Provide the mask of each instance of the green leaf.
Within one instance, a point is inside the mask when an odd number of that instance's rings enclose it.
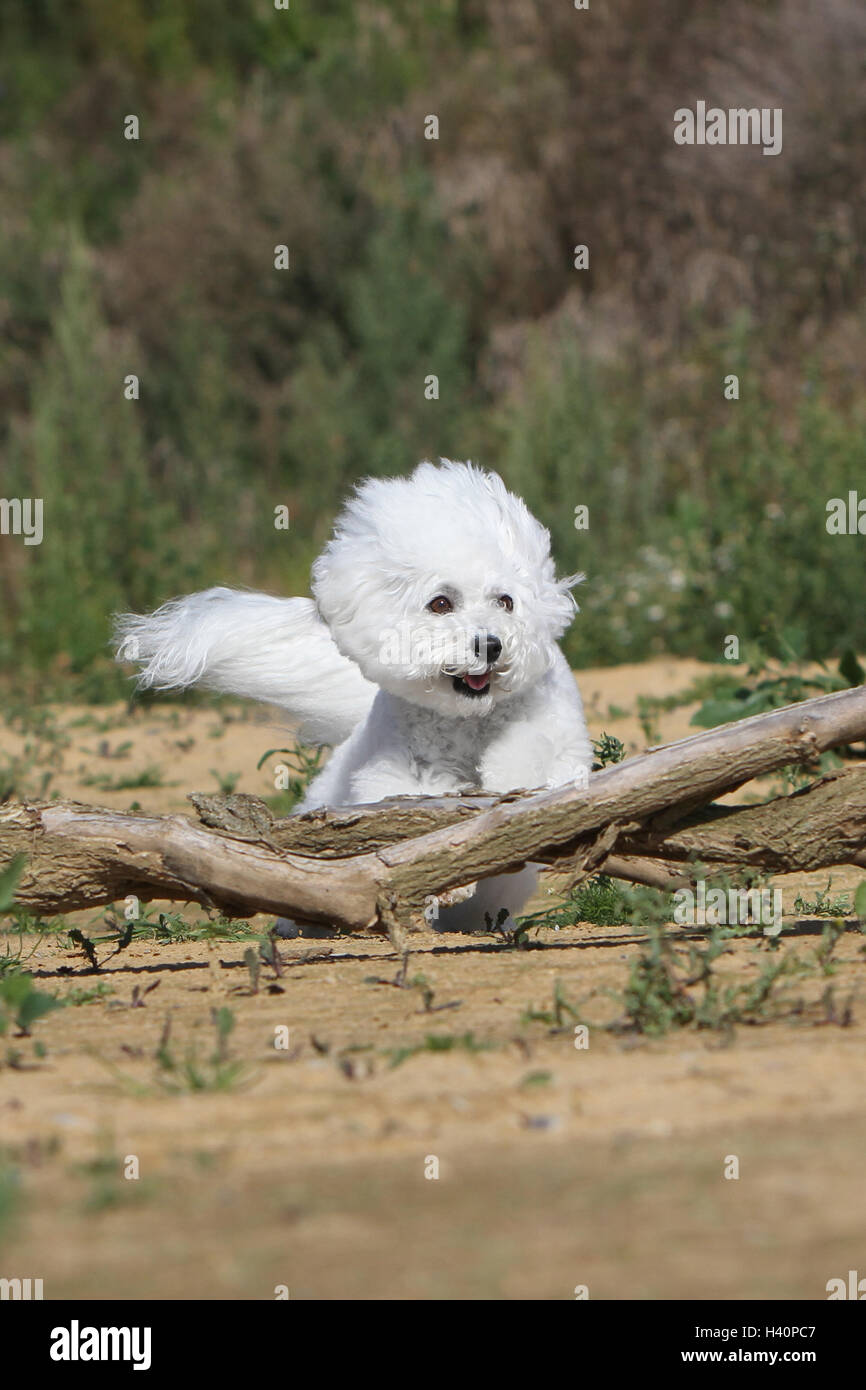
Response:
[[[26,973],[16,971],[4,977],[0,984],[0,999],[7,1007],[14,1014],[33,987],[33,977]]]
[[[36,1020],[61,1007],[64,1002],[54,996],[42,992],[32,991],[25,998],[17,1012],[16,1021],[20,1030],[25,1033],[30,1031],[30,1027]]]
[[[9,1018],[13,1019],[21,1032],[28,1033],[33,1022],[50,1012],[63,1006],[63,1001],[52,995],[35,990],[33,986],[33,978],[30,974],[17,972],[4,978],[0,984],[0,1001],[3,1005],[6,1018],[3,1029]]]
[[[866,921],[866,879],[858,886],[854,896],[854,908],[857,915],[861,922]]]
[[[5,912],[12,908],[16,891],[27,861],[27,856],[23,853],[14,856],[7,866],[0,873],[0,912]]]
[[[259,760],[256,765],[257,770],[260,770],[265,762],[273,755],[277,753],[284,754],[292,754],[297,750],[284,748],[273,748],[266,751]]]

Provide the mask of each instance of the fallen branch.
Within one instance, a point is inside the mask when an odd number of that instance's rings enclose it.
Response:
[[[355,930],[421,925],[426,899],[485,877],[540,860],[576,878],[602,867],[658,875],[670,864],[675,879],[695,873],[695,860],[717,869],[741,866],[781,872],[855,861],[866,853],[866,772],[852,771],[822,779],[803,792],[754,807],[717,807],[704,804],[754,778],[791,763],[814,763],[824,749],[866,738],[866,688],[859,687],[742,721],[653,750],[593,775],[588,788],[572,786],[548,792],[432,799],[400,799],[375,807],[338,808],[274,821],[256,798],[233,798],[220,815],[213,798],[196,797],[201,818],[230,828],[196,823],[183,816],[153,816],[96,809],[70,802],[0,807],[0,868],[21,852],[28,862],[16,896],[19,905],[46,914],[99,905],[128,896],[200,902],[242,916],[264,911]]]

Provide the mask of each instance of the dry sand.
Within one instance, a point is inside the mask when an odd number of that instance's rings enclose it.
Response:
[[[22,939],[40,988],[79,1000],[37,1022],[33,1039],[2,1040],[20,1054],[17,1066],[0,1066],[0,1140],[6,1175],[17,1174],[18,1196],[0,1233],[0,1276],[43,1278],[46,1298],[272,1298],[285,1285],[293,1298],[573,1298],[576,1285],[588,1285],[591,1298],[825,1298],[827,1280],[866,1267],[866,1205],[860,1171],[866,1128],[864,937],[851,928],[836,947],[837,970],[826,977],[815,963],[823,924],[808,917],[786,932],[782,947],[808,968],[787,986],[781,1017],[727,1032],[684,1030],[654,1040],[590,1027],[588,1048],[577,1048],[570,1018],[560,1032],[526,1015],[551,1011],[555,984],[591,1023],[610,1020],[641,942],[633,928],[584,925],[540,934],[532,950],[514,951],[489,938],[413,937],[408,979],[422,973],[434,996],[426,1012],[420,988],[395,988],[399,959],[381,938],[285,943],[283,974],[263,968],[256,993],[243,960],[248,941],[136,942],[93,975],[64,935]],[[286,742],[272,713],[159,704],[130,718],[123,708],[50,709],[51,736],[0,729],[0,759],[19,758],[18,790],[35,795],[49,773],[48,791],[108,806],[185,811],[187,790],[217,790],[217,776],[237,772],[236,789],[268,795],[273,781],[254,767],[264,750]],[[636,751],[646,742],[634,710],[637,696],[681,691],[702,668],[696,662],[666,660],[580,675],[592,735],[607,729]],[[226,1005],[235,1015],[227,1056],[244,1070],[231,1088],[191,1090],[155,1059],[170,1015],[169,1052],[212,1081],[215,1040],[211,1011]],[[734,942],[719,967],[732,982],[755,979],[768,957],[768,943],[757,935]],[[89,779],[125,777],[159,767],[163,785],[111,791]],[[790,913],[797,891],[812,897],[826,874],[777,879]],[[693,706],[659,715],[657,733],[666,740],[686,735]],[[851,890],[862,875],[839,869],[832,889]],[[432,1035],[452,1047],[400,1055]],[[85,931],[100,934],[101,913],[76,914]],[[827,985],[837,1020],[850,1000],[849,1026],[828,1020]]]

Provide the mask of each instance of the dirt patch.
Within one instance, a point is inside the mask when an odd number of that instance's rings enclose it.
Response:
[[[800,915],[777,949],[793,962],[772,1010],[733,1030],[688,1029],[653,1038],[603,1027],[623,1016],[623,988],[646,943],[632,927],[586,925],[541,933],[530,950],[487,939],[413,937],[408,963],[378,938],[284,943],[282,974],[262,965],[256,988],[245,956],[250,939],[136,941],[93,973],[63,933],[21,939],[38,987],[68,1002],[35,1024],[32,1039],[5,1037],[0,1052],[18,1054],[0,1070],[0,1275],[43,1278],[48,1298],[273,1298],[281,1285],[295,1298],[571,1298],[580,1284],[595,1298],[824,1298],[827,1280],[865,1266],[866,1203],[858,1173],[864,1138],[864,937],[851,926],[822,965],[822,920]],[[261,794],[272,789],[254,761],[282,738],[274,722],[215,709],[158,707],[130,719],[122,710],[52,710],[57,737],[30,759],[27,778],[51,772],[51,790],[108,805],[183,811],[187,790],[217,790],[209,768],[240,773],[236,788]],[[592,726],[643,746],[633,696],[682,689],[698,663],[667,663],[581,677]],[[728,986],[754,983],[778,952],[758,932],[730,942],[717,968]],[[162,767],[167,785],[94,793],[92,781],[107,766]],[[797,892],[813,898],[826,874],[778,879],[789,915]],[[688,732],[688,708],[659,716],[664,739]],[[23,758],[29,734],[13,728],[2,736],[6,757]],[[839,870],[832,891],[850,891],[863,875]],[[214,1018],[229,1009],[234,1025],[220,1044]],[[97,935],[102,914],[77,914],[76,921]],[[575,1017],[590,1023],[586,1038],[575,1034]],[[197,910],[183,913],[191,927],[205,920]],[[576,1011],[555,1016],[557,997]],[[697,937],[680,927],[682,948]]]

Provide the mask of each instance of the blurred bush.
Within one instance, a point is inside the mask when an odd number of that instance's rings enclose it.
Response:
[[[859,1],[751,0],[619,0],[587,13],[534,0],[323,0],[277,12],[268,0],[6,0],[0,18],[0,165],[6,189],[4,238],[0,239],[0,494],[45,498],[45,540],[38,548],[0,537],[0,661],[16,677],[96,696],[123,688],[106,655],[110,611],[146,607],[190,587],[226,581],[300,592],[343,492],[363,473],[404,473],[422,456],[472,457],[501,471],[551,528],[560,567],[588,572],[568,653],[579,664],[634,659],[662,650],[716,657],[727,631],[748,638],[796,621],[816,657],[848,645],[866,648],[859,538],[826,535],[825,501],[857,488],[862,469],[866,319],[863,309],[866,13]],[[714,104],[783,107],[784,152],[674,146],[673,111],[700,98]],[[273,246],[287,243],[292,269],[274,270]],[[575,244],[590,246],[590,270],[573,269]],[[723,379],[737,372],[741,399],[723,400]],[[123,399],[127,374],[140,376],[141,400]],[[273,511],[288,504],[292,529],[275,531]],[[128,113],[141,121],[140,141],[122,138]],[[439,116],[440,140],[423,140],[424,118]],[[589,531],[574,530],[576,505],[590,507]],[[427,375],[439,377],[440,400],[424,399]]]

